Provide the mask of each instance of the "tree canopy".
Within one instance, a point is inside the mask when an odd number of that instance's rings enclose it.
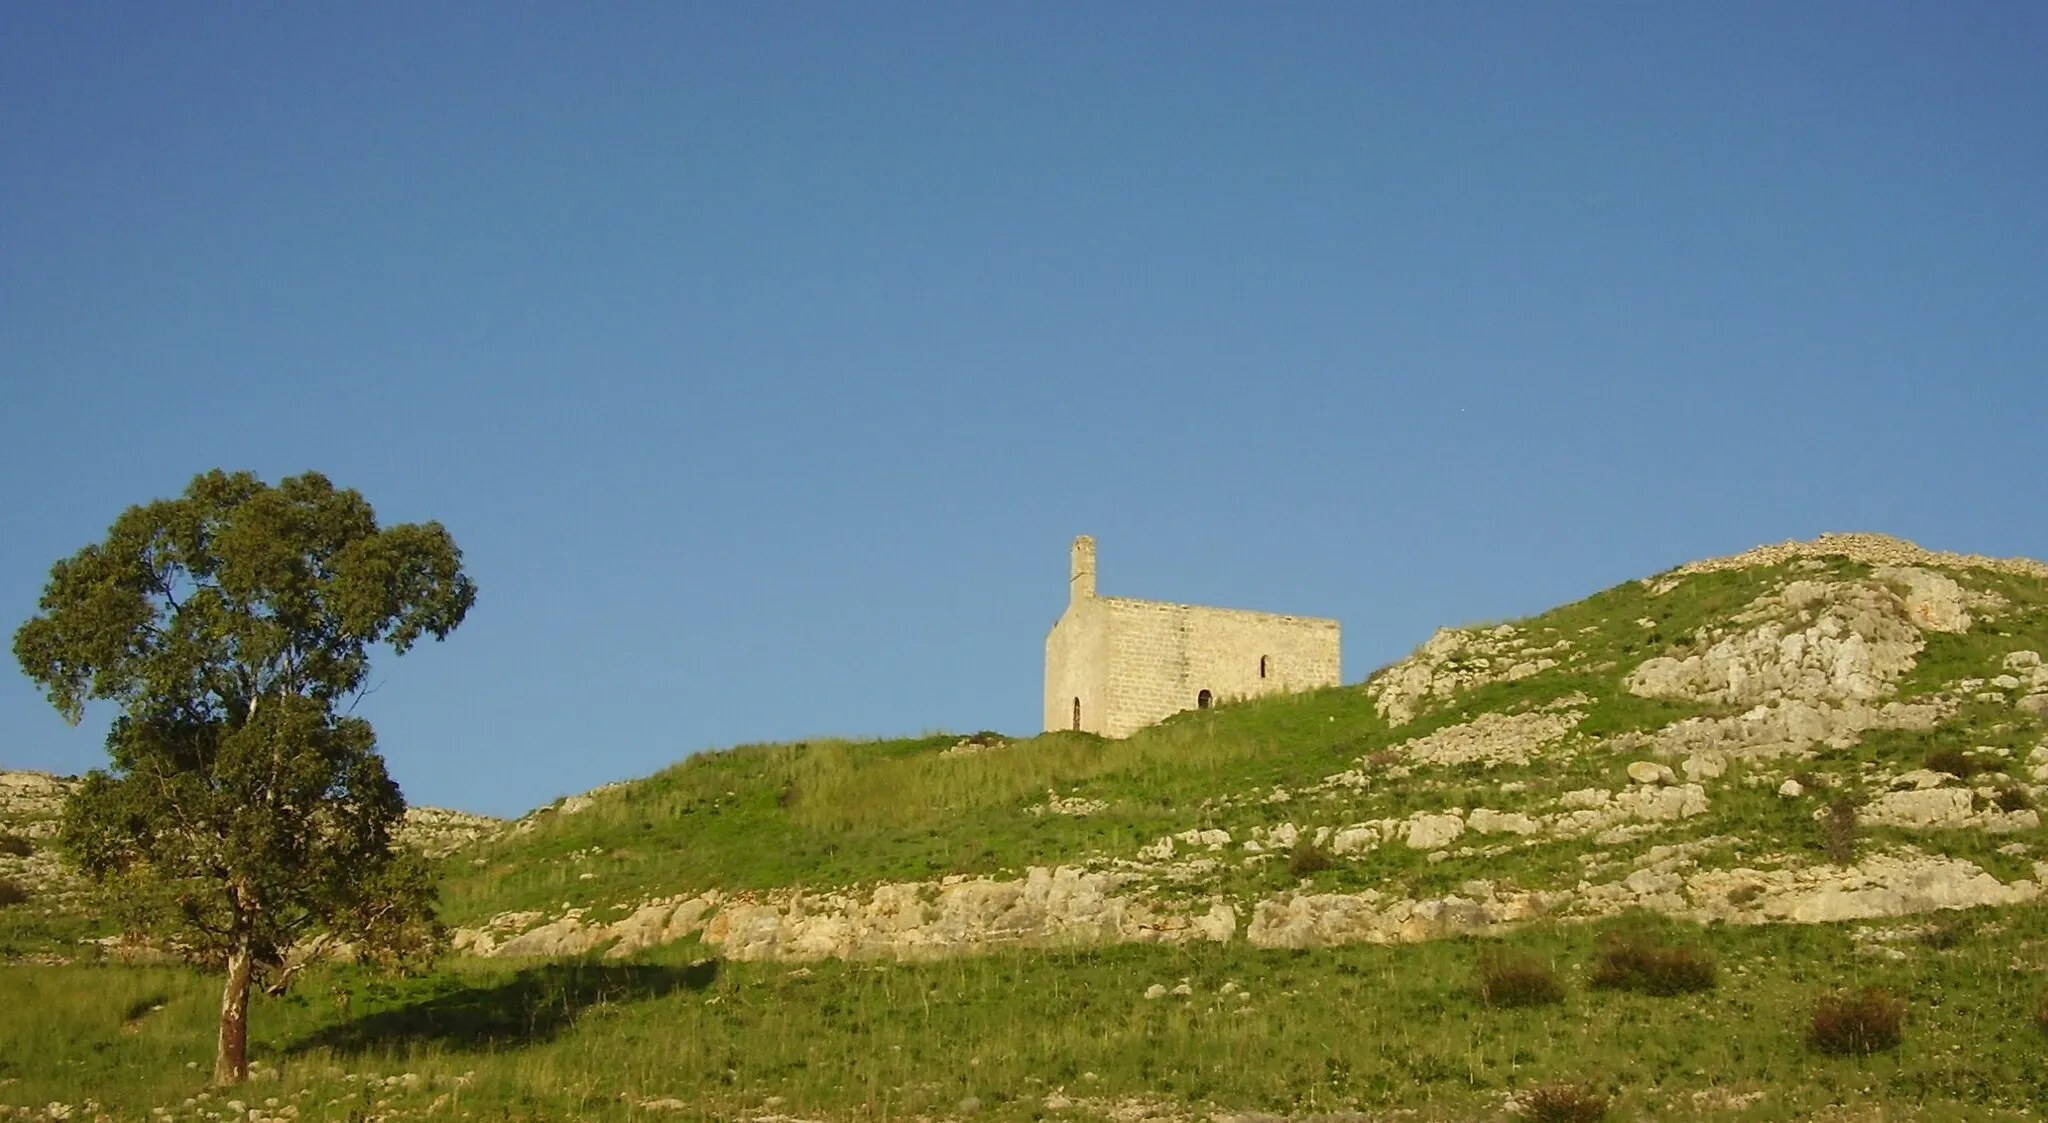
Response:
[[[105,539],[55,564],[38,609],[13,637],[16,658],[68,721],[79,721],[89,700],[112,700],[121,708],[106,740],[112,768],[91,772],[66,808],[60,840],[66,854],[103,886],[129,928],[227,973],[215,1079],[228,1084],[245,1078],[248,986],[258,978],[281,988],[310,943],[341,940],[365,957],[398,957],[426,949],[438,937],[424,865],[391,844],[405,801],[384,767],[369,723],[340,709],[367,686],[372,650],[383,644],[402,654],[424,637],[443,638],[463,620],[476,595],[452,537],[437,522],[380,527],[364,497],[311,472],[268,485],[252,474],[214,471],[196,477],[181,497],[130,508],[115,520]]]

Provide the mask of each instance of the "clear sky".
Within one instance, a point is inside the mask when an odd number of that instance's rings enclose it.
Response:
[[[1037,727],[1044,634],[1063,606],[1070,536],[1098,536],[1102,592],[1341,618],[1348,682],[1411,650],[1437,626],[1524,615],[1690,559],[1829,530],[1884,530],[1942,549],[2048,558],[2048,7],[2038,3],[1486,4],[516,4],[9,4],[0,26],[0,625],[27,618],[53,561],[102,536],[113,516],[218,465],[275,478],[311,468],[364,492],[387,521],[439,519],[456,535],[481,594],[450,641],[380,662],[364,712],[412,800],[503,814],[745,740]],[[10,665],[0,680],[0,767],[79,772],[100,763],[107,706],[71,730]]]

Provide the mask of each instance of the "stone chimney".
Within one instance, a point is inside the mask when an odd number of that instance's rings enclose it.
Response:
[[[1082,535],[1074,539],[1071,550],[1070,583],[1070,604],[1077,604],[1096,595],[1096,553],[1094,540],[1090,536]]]

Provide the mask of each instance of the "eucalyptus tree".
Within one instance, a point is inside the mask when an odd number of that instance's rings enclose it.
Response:
[[[13,637],[17,660],[66,720],[76,724],[90,700],[114,701],[120,709],[106,740],[112,768],[92,771],[65,807],[61,851],[94,880],[128,929],[225,973],[214,1080],[234,1084],[247,1077],[247,1014],[252,981],[281,992],[311,947],[343,941],[364,957],[392,960],[430,951],[440,934],[424,862],[392,844],[405,804],[378,751],[370,723],[346,711],[367,685],[373,649],[404,653],[422,638],[442,639],[463,620],[476,595],[454,540],[438,522],[381,527],[364,496],[310,472],[269,485],[251,474],[212,471],[194,478],[181,497],[131,507],[114,520],[105,538],[54,564],[36,613]]]

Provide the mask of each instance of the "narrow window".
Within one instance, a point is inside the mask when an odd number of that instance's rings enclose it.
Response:
[[[1211,691],[1207,689],[1202,689],[1198,695],[1197,703],[1199,709],[1205,710],[1211,708],[1213,701],[1213,697]]]
[[[1075,731],[1081,731],[1082,711],[1081,701],[1078,697],[1074,697],[1072,705],[1072,729]]]
[[[1269,674],[1269,667],[1270,657],[1261,655],[1259,662],[1258,672],[1261,679],[1267,678]]]

